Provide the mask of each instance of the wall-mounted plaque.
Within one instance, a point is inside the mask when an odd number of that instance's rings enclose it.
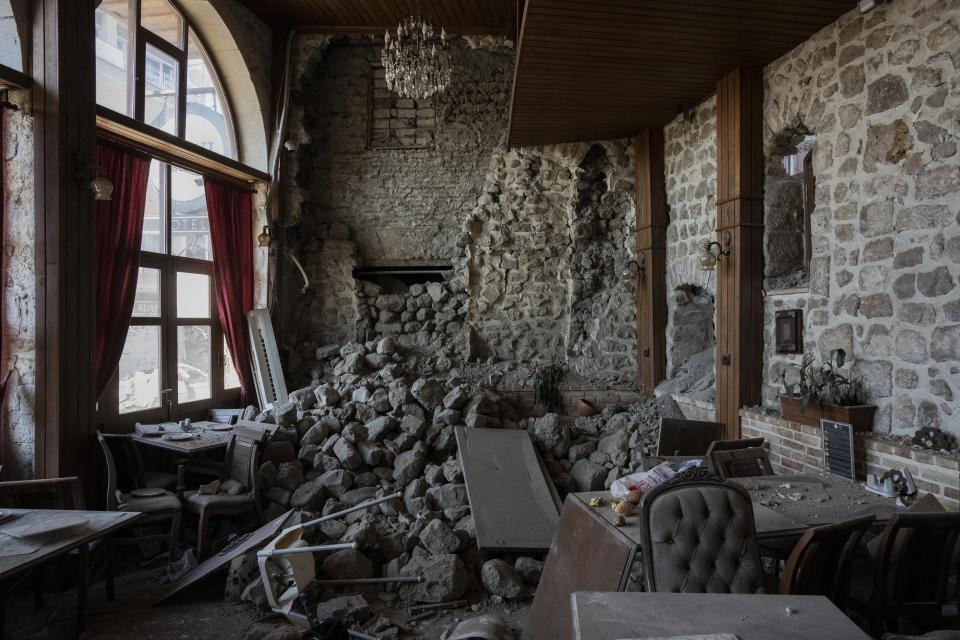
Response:
[[[802,333],[803,323],[803,314],[801,309],[777,311],[775,317],[775,330],[776,354],[795,354],[803,352],[803,337]]]

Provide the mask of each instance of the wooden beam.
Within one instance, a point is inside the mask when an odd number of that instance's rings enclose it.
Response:
[[[206,175],[211,174],[218,178],[230,180],[247,185],[254,182],[270,182],[270,175],[178,137],[101,106],[97,106],[96,125],[98,134],[104,137],[143,151],[156,158],[185,169]]]
[[[36,0],[32,3],[33,99],[34,127],[37,301],[36,322],[37,341],[35,475],[39,477],[80,476],[88,493],[95,487],[96,466],[94,366],[95,310],[95,213],[93,195],[89,188],[90,170],[95,164],[94,0]]]
[[[730,250],[730,255],[721,259],[718,265],[717,294],[716,420],[725,424],[729,438],[740,438],[739,408],[757,404],[761,401],[763,340],[763,168],[762,133],[763,79],[761,67],[738,68],[717,83],[717,148],[718,186],[717,241]]]
[[[667,320],[666,279],[666,229],[668,222],[666,203],[664,168],[664,135],[662,127],[645,129],[635,139],[635,153],[637,173],[637,235],[636,254],[641,267],[637,287],[638,348],[640,380],[646,394],[651,397],[655,388],[666,376],[666,344],[665,335]]]
[[[32,84],[31,78],[22,72],[2,64],[0,64],[0,89],[29,89]]]

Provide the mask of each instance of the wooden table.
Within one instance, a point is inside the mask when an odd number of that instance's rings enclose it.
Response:
[[[627,589],[632,565],[640,550],[641,539],[639,517],[632,515],[622,527],[614,527],[609,491],[569,494],[564,504],[559,528],[547,557],[524,637],[528,640],[550,640],[570,637],[569,595],[577,591],[623,591]],[[780,486],[819,483],[828,499],[823,502],[783,499],[775,507],[754,502],[755,525],[759,540],[799,537],[807,528],[854,517],[870,511],[884,520],[896,509],[895,499],[878,497],[865,491],[860,484],[825,476],[774,476],[739,480],[749,489],[753,485],[755,501],[768,498],[778,492],[791,493]],[[587,505],[593,496],[603,499],[603,507],[592,508]]]
[[[133,441],[140,444],[174,452],[183,456],[188,457],[226,448],[233,434],[233,429],[220,431],[214,431],[208,427],[202,431],[195,432],[193,439],[180,441],[172,440],[166,440],[161,436],[146,436],[136,433],[132,434]],[[177,433],[178,431],[171,430],[170,433]]]
[[[795,596],[726,594],[623,593],[578,592],[570,596],[574,640],[610,640],[654,638],[725,633],[733,634],[740,640],[808,640],[812,638],[828,638],[832,640],[870,640],[870,636],[863,632],[824,596]],[[789,616],[786,611],[787,606],[793,612]]]
[[[58,516],[81,516],[88,520],[89,526],[77,534],[58,540],[47,541],[39,548],[32,552],[18,555],[0,555],[0,637],[3,633],[3,624],[5,617],[5,601],[8,588],[7,583],[16,575],[75,550],[80,554],[78,574],[78,613],[77,617],[78,633],[82,629],[86,599],[87,583],[86,573],[88,558],[89,544],[98,539],[107,537],[139,520],[144,514],[137,512],[71,511],[20,509],[2,509],[4,513],[22,514],[18,518],[0,523],[0,536],[9,537],[3,532]]]

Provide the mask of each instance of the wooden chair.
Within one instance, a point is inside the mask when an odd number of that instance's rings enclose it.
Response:
[[[852,609],[868,618],[873,635],[879,636],[882,631],[897,631],[898,620],[908,620],[931,629],[949,627],[949,619],[957,617],[957,593],[948,588],[950,576],[957,572],[958,560],[955,551],[960,530],[960,512],[913,512],[893,514],[880,536],[872,583],[861,589],[854,588],[850,604]]]
[[[11,508],[43,508],[61,510],[82,510],[84,506],[83,489],[78,477],[65,477],[61,478],[0,482],[0,506]]]
[[[721,480],[704,469],[694,469],[683,473],[645,493],[640,504],[640,527],[644,577],[648,591],[692,593],[765,593],[765,583],[759,551],[752,503],[749,493],[738,484]]]
[[[813,528],[805,531],[789,556],[780,579],[779,593],[786,595],[824,595],[843,611],[849,586],[849,571],[851,559],[865,532],[876,519],[873,514],[842,522]]]
[[[151,488],[158,494],[147,496],[137,495],[139,487],[128,494],[118,490],[118,472],[109,441],[119,442],[125,439],[129,441],[129,446],[136,447],[129,434],[103,434],[98,432],[97,437],[104,460],[106,472],[106,489],[105,504],[108,511],[130,511],[148,514],[138,521],[138,525],[170,521],[170,529],[168,533],[116,539],[116,544],[137,544],[158,541],[168,541],[168,559],[171,563],[175,558],[179,536],[182,506],[180,500],[171,492],[158,488]]]
[[[668,418],[661,418],[657,449],[657,456],[704,456],[711,443],[722,438],[725,433],[725,426],[721,423]]]
[[[122,456],[118,468],[118,485],[120,476],[119,469],[121,467],[128,472],[130,479],[129,486],[119,487],[129,489],[151,488],[170,489],[175,487],[177,476],[173,473],[146,470],[141,452],[139,447],[129,434],[103,434],[117,463],[118,453]]]
[[[765,439],[761,437],[756,438],[749,438],[726,440],[717,440],[709,444],[706,452],[705,457],[709,459],[715,451],[725,451],[736,450],[755,447],[762,447],[765,443]]]
[[[261,444],[268,436],[268,432],[243,425],[238,425],[230,442],[222,473],[219,479],[222,483],[232,479],[243,487],[244,493],[237,495],[201,495],[197,490],[183,491],[188,464],[179,465],[178,487],[181,487],[183,504],[186,509],[198,515],[197,559],[202,560],[209,554],[211,545],[209,528],[212,518],[226,516],[253,515],[258,524],[261,518],[257,482],[257,472],[259,464],[259,449]]]
[[[715,472],[723,479],[764,476],[774,475],[767,451],[763,446],[739,449],[713,451],[711,455],[711,463]]]

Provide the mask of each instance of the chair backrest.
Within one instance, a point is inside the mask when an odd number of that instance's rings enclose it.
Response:
[[[241,425],[235,427],[233,438],[229,446],[226,460],[227,466],[226,473],[227,477],[240,483],[250,492],[256,494],[257,485],[256,481],[259,462],[259,446],[269,435],[266,431]]]
[[[724,438],[725,426],[721,423],[668,418],[661,418],[657,449],[657,456],[704,456],[711,442]]]
[[[686,472],[646,493],[640,503],[640,521],[645,583],[648,591],[696,593],[766,593],[750,495],[742,486],[713,477],[702,468],[692,472]]]
[[[774,475],[767,451],[763,446],[740,449],[714,451],[711,455],[711,463],[714,470],[722,479],[764,476]]]
[[[735,450],[756,447],[762,447],[765,443],[765,439],[761,437],[755,438],[747,438],[727,440],[717,440],[711,443],[708,447],[705,457],[710,458],[714,451],[722,451]]]
[[[116,495],[118,484],[118,474],[117,465],[107,438],[114,439],[111,434],[104,434],[97,430],[97,439],[103,457],[106,474],[105,485],[105,508],[110,511],[115,510],[117,505],[117,499]]]
[[[84,510],[84,502],[82,486],[78,477],[64,477],[60,478],[0,482],[0,506],[8,508],[44,508],[62,510]]]
[[[851,520],[809,529],[803,533],[786,562],[780,581],[780,593],[787,595],[825,595],[840,608],[844,608],[849,576],[848,572],[853,553],[866,531],[875,520],[875,516],[871,514]]]
[[[960,512],[931,513],[927,512],[895,513],[888,522],[880,537],[873,595],[874,605],[880,607],[923,604],[938,605],[949,600],[948,583],[950,576],[958,571],[955,549],[960,529]]]

